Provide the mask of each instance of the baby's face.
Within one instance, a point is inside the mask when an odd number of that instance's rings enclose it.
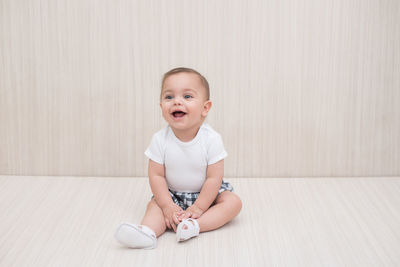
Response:
[[[181,131],[193,129],[196,127],[200,127],[204,120],[211,106],[211,102],[206,99],[206,90],[197,74],[181,72],[170,76],[164,81],[163,89],[162,87],[161,101],[160,105],[162,109],[162,113],[164,118],[172,128]]]

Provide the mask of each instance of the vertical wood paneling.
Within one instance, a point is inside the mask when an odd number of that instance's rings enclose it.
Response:
[[[226,176],[387,176],[400,174],[400,7],[399,1],[384,0],[350,1],[193,1],[52,1],[0,0],[0,173],[22,175],[71,175],[144,176],[146,172],[146,160],[143,153],[153,133],[165,125],[160,112],[158,102],[161,74],[176,66],[194,67],[209,79],[214,106],[207,121],[223,135],[229,155],[226,161]]]

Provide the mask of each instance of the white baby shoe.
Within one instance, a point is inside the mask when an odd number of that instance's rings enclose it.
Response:
[[[177,239],[178,242],[187,240],[191,238],[199,235],[200,229],[197,220],[191,218],[187,218],[189,219],[182,220],[182,222],[178,224],[176,235]]]
[[[138,225],[126,223],[122,223],[118,228],[115,233],[115,239],[121,244],[128,247],[133,248],[152,249],[156,247],[157,243],[157,239],[155,234],[153,230],[146,226],[142,225]]]

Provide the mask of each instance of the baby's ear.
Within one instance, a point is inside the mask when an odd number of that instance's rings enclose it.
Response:
[[[212,102],[209,100],[205,102],[203,108],[202,116],[205,117],[206,117],[212,106]]]

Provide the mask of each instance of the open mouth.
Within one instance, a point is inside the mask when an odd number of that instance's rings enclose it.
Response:
[[[186,116],[186,113],[182,111],[174,111],[172,114],[173,117],[176,118],[182,118],[185,114]]]

